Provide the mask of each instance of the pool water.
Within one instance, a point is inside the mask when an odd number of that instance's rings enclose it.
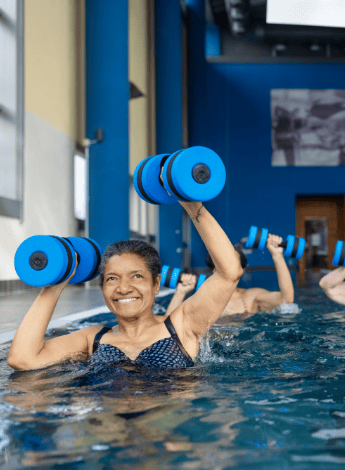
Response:
[[[158,372],[128,367],[121,369],[110,366],[97,372],[89,370],[85,362],[77,361],[57,365],[37,371],[15,372],[6,364],[7,348],[1,350],[0,395],[0,465],[2,469],[41,468],[45,470],[56,469],[119,469],[123,470],[152,469],[192,469],[319,470],[345,468],[345,310],[326,298],[317,286],[310,286],[296,291],[296,305],[269,313],[260,313],[244,320],[239,319],[212,329],[202,343],[196,366],[187,370]],[[47,337],[64,334],[76,329],[97,324],[114,325],[113,314],[102,314],[75,323],[62,330],[50,331]],[[157,314],[163,313],[170,299],[163,297],[155,307]]]

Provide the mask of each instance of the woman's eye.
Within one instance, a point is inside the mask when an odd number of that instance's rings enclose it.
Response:
[[[142,276],[139,274],[135,274],[136,279],[137,278],[141,278]]]
[[[115,280],[115,277],[110,277],[106,280],[109,281]]]

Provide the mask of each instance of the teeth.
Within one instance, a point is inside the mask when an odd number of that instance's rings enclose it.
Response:
[[[127,299],[119,299],[116,301],[123,303],[127,303],[131,301],[136,300],[135,298],[131,298]]]

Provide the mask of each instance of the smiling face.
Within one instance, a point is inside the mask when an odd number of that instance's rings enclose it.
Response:
[[[103,293],[106,304],[111,311],[120,317],[127,318],[136,318],[140,316],[144,313],[151,313],[156,293],[159,291],[160,275],[154,284],[151,272],[147,267],[144,258],[135,254],[129,253],[120,255],[115,255],[110,258],[105,266],[103,288]]]

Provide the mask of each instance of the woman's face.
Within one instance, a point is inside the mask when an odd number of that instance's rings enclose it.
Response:
[[[144,258],[135,254],[127,253],[128,254],[115,255],[110,258],[105,266],[103,288],[103,293],[106,304],[111,311],[120,317],[129,318],[133,318],[137,317],[143,313],[151,311],[155,296],[159,292],[160,275],[154,284],[151,273],[147,267]]]

